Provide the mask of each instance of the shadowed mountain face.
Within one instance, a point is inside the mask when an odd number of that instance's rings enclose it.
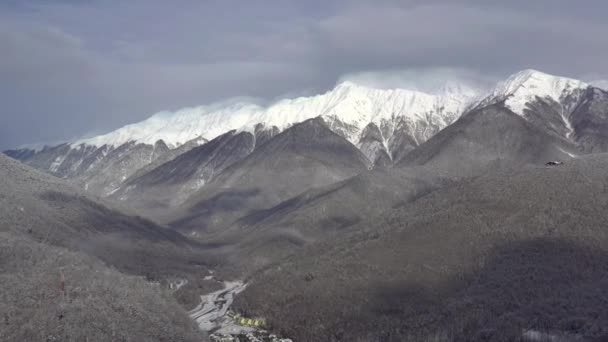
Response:
[[[161,286],[151,284],[140,277],[128,276],[86,254],[34,241],[26,236],[4,231],[0,233],[0,285],[3,289],[0,298],[0,316],[2,320],[0,331],[0,341],[81,341],[102,342],[115,340],[130,341],[179,341],[198,342],[206,340],[182,309]]]
[[[263,267],[291,254],[308,245],[345,234],[367,217],[380,217],[382,213],[400,201],[405,204],[412,199],[456,181],[507,168],[524,167],[531,164],[542,168],[547,161],[567,161],[576,158],[580,151],[573,133],[569,133],[557,108],[563,105],[552,102],[548,99],[538,99],[528,104],[524,115],[517,115],[500,103],[481,108],[469,113],[410,153],[400,163],[400,167],[387,170],[379,169],[342,182],[311,190],[264,210],[255,211],[237,220],[224,232],[211,237],[216,242],[227,246],[225,258],[234,264],[249,270]],[[217,205],[227,212],[238,211],[245,202],[244,196],[256,197],[258,192],[253,191],[234,193],[227,192],[208,201],[208,205]],[[365,129],[366,142],[359,147],[363,150],[377,148],[379,152],[375,154],[368,151],[367,155],[383,155],[382,134],[373,124]],[[593,117],[586,108],[580,108],[576,111],[571,103],[568,109],[586,117]],[[558,121],[550,122],[557,115]],[[591,99],[595,104],[600,102],[596,99]]]
[[[126,203],[133,209],[155,219],[161,219],[173,208],[180,205],[191,195],[198,191],[222,172],[226,168],[249,155],[256,147],[262,145],[276,135],[279,130],[275,127],[267,128],[262,125],[257,125],[253,132],[240,132],[232,131],[222,135],[211,141],[182,153],[178,153],[172,158],[162,163],[154,163],[141,170],[124,182],[120,188],[110,197]],[[174,154],[173,150],[166,154]]]
[[[248,313],[268,317],[271,324],[297,340],[378,341],[427,340],[431,339],[464,341],[483,340],[510,341],[519,339],[529,329],[568,338],[578,335],[597,338],[608,334],[608,312],[604,303],[608,299],[601,289],[607,281],[608,223],[605,213],[608,203],[607,155],[601,154],[572,160],[557,168],[530,166],[492,170],[477,178],[439,189],[408,204],[396,207],[353,226],[350,234],[309,246],[280,264],[259,274],[239,300],[238,308]]]
[[[103,196],[108,196],[118,189],[121,183],[138,170],[152,162],[170,150],[163,141],[158,141],[153,145],[137,144],[133,142],[126,143],[116,148],[112,148],[107,146],[97,147],[86,145],[80,145],[74,148],[68,144],[61,145],[54,147],[46,147],[41,151],[34,154],[21,151],[5,151],[7,155],[23,161],[30,166],[61,178],[69,179],[89,192]]]
[[[352,228],[370,217],[380,216],[385,211],[397,205],[403,205],[447,184],[447,180],[442,179],[431,170],[422,168],[396,169],[388,168],[365,172],[343,181],[324,187],[314,188],[265,210],[260,210],[241,218],[214,237],[213,241],[226,247],[224,257],[228,264],[247,272],[259,269],[290,255],[310,244],[339,238],[350,232]]]
[[[142,167],[137,170],[125,180],[122,182],[121,186],[133,179],[137,178],[153,170],[159,166],[174,159],[175,158],[191,150],[208,142],[205,138],[200,137],[189,141],[178,147],[169,150],[165,152],[150,160],[149,164]]]
[[[555,136],[567,139],[576,145],[578,150],[584,153],[599,152],[608,152],[606,142],[608,103],[608,93],[604,90],[592,87],[575,90],[561,98],[559,102],[549,99],[537,98],[526,105],[523,115],[531,124],[544,131]]]
[[[585,89],[578,89],[564,95],[558,101],[548,98],[543,98],[537,97],[528,103],[523,111],[522,116],[534,126],[547,133],[559,137],[570,139],[574,132],[571,115],[583,102],[583,95],[592,88]]]
[[[572,126],[574,131],[572,135],[579,145],[582,151],[587,153],[608,152],[608,92],[597,88],[587,89],[583,96],[581,104],[571,113]]]
[[[384,144],[384,139],[380,130],[376,124],[372,123],[365,128],[361,134],[361,137],[359,141],[359,148],[368,158],[372,162],[374,166],[386,167],[392,164],[392,159],[387,150]]]
[[[201,146],[194,148],[159,166],[143,174],[126,181],[112,197],[127,203],[131,203],[131,207],[152,217],[159,218],[169,209],[180,204],[226,168],[250,154],[254,147],[255,140],[253,135],[247,132],[237,133],[233,131],[225,134]]]
[[[230,224],[241,217],[250,214],[254,211],[267,209],[312,187],[328,185],[353,176],[367,169],[370,162],[357,148],[343,138],[329,130],[321,119],[314,119],[294,126],[266,142],[245,158],[226,169],[201,191],[190,198],[187,203],[186,209],[172,225],[191,234],[200,231],[211,231]]]
[[[426,141],[441,130],[443,127],[430,124],[421,124],[418,130],[420,131],[427,132],[428,135],[416,138],[416,135],[410,133],[411,127],[406,120],[399,120],[396,122],[388,125],[384,125],[382,130],[385,132],[389,131],[392,132],[391,137],[387,142],[393,162],[397,162],[403,158],[406,154],[416,148],[422,143]]]
[[[498,104],[478,109],[463,116],[453,124],[407,155],[401,160],[400,165],[404,166],[419,165],[426,165],[451,175],[465,177],[475,175],[488,166],[493,165],[518,165],[529,163],[541,165],[550,160],[561,160],[570,159],[573,154],[578,152],[573,142],[545,130]]]
[[[206,270],[205,259],[199,245],[172,231],[167,230],[143,219],[129,216],[95,202],[59,179],[43,174],[0,154],[0,286],[3,290],[0,300],[0,316],[2,320],[0,341],[44,341],[51,340],[74,341],[106,341],[114,339],[140,341],[159,340],[202,341],[202,336],[177,302],[159,286],[178,279],[197,279]],[[160,285],[151,285],[150,280],[158,281]]]
[[[146,276],[152,279],[160,279],[187,274],[193,271],[192,264],[202,262],[201,246],[170,230],[165,229],[139,217],[132,217],[98,203],[86,196],[80,191],[51,176],[44,175],[4,156],[0,156],[0,210],[2,218],[2,230],[20,234],[24,234],[37,241],[86,253],[98,258],[122,271]]]

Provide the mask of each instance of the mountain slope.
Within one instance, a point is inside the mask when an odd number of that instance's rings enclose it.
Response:
[[[604,112],[608,111],[606,91],[589,85],[581,81],[568,78],[552,76],[535,70],[526,70],[512,76],[507,80],[499,84],[489,96],[478,104],[478,108],[490,104],[503,103],[505,107],[524,118],[532,124],[540,129],[556,136],[565,138],[577,144],[580,150],[590,152],[590,139],[582,138],[588,134],[594,135],[604,130],[602,126],[606,119]],[[595,152],[606,151],[603,142],[599,141]],[[595,125],[595,133],[591,133]]]
[[[197,342],[206,340],[183,310],[167,292],[141,278],[123,274],[89,255],[35,241],[30,238],[2,230],[0,234],[0,285],[3,289],[0,299],[0,316],[4,318],[0,331],[0,341],[81,341],[102,342],[114,340],[149,341],[186,341]]]
[[[165,279],[175,276],[182,276],[194,270],[192,264],[205,264],[201,246],[175,232],[156,225],[142,218],[129,216],[117,210],[101,204],[59,179],[40,173],[4,156],[0,156],[0,205],[0,211],[2,218],[2,230],[25,234],[37,241],[89,254],[125,272],[146,276],[151,279]]]
[[[83,145],[73,146],[69,144],[65,144],[53,147],[46,147],[37,152],[33,151],[14,150],[6,151],[7,155],[20,160],[33,167],[61,178],[69,179],[90,192],[103,196],[108,196],[119,187],[121,183],[141,168],[149,164],[169,151],[168,146],[160,140],[151,145],[139,144],[132,141],[116,147],[105,145],[98,147],[90,145]]]
[[[398,89],[383,90],[368,87],[345,81],[324,94],[308,97],[281,100],[267,107],[263,107],[247,102],[230,102],[184,109],[173,113],[163,111],[142,122],[127,126],[108,134],[75,142],[75,144],[118,146],[130,141],[151,144],[160,139],[171,145],[179,145],[198,136],[208,139],[212,139],[230,130],[253,130],[257,124],[263,124],[268,127],[276,127],[281,131],[295,124],[319,116],[332,118],[349,128],[340,132],[350,141],[356,145],[361,130],[372,121],[380,126],[383,122],[402,117],[413,124],[422,121],[444,127],[455,119],[472,98],[478,95],[476,90],[462,86],[456,91],[438,91],[435,95],[414,90]],[[424,140],[431,132],[418,131],[412,126],[412,133],[416,135],[418,140]]]
[[[185,153],[149,171],[128,180],[114,193],[112,197],[127,203],[137,211],[148,213],[149,216],[159,218],[171,208],[179,205],[191,195],[200,189],[216,175],[220,173],[226,168],[250,154],[254,148],[255,138],[252,134],[245,132],[238,133],[231,131]]]
[[[548,75],[537,71],[529,70],[517,74],[501,84],[486,98],[458,120],[402,159],[399,165],[431,165],[446,172],[461,176],[469,176],[490,165],[500,166],[506,163],[534,163],[539,165],[551,160],[567,160],[586,153],[606,152],[607,145],[606,140],[608,117],[608,93],[600,89],[591,87],[580,81]]]
[[[151,153],[158,142],[162,141],[168,149],[174,149],[196,139],[211,140],[232,130],[248,131],[257,136],[260,125],[271,131],[282,131],[293,125],[315,117],[323,117],[333,131],[343,136],[356,145],[364,144],[365,137],[360,135],[372,122],[381,132],[381,138],[386,154],[393,156],[400,156],[399,148],[411,149],[454,121],[477,95],[479,91],[463,85],[453,88],[431,92],[403,89],[378,89],[355,84],[351,82],[344,82],[324,94],[313,96],[282,100],[265,107],[247,102],[227,102],[185,109],[174,112],[161,112],[141,122],[129,125],[106,134],[40,150],[25,148],[7,151],[12,157],[22,160],[35,167],[62,177],[71,178],[83,172],[81,165],[88,167],[87,160],[97,161],[105,158],[107,153],[124,150],[126,146],[145,146],[146,153]],[[102,194],[107,195],[117,187],[115,181],[103,185]],[[141,167],[154,161],[155,157],[137,159]],[[119,181],[135,172],[130,170],[117,177]],[[406,147],[393,141],[407,142]],[[61,173],[59,169],[66,169],[71,171]]]
[[[159,286],[148,282],[152,280],[166,283],[178,279],[196,278],[204,271],[204,257],[199,246],[176,233],[157,226],[140,218],[130,217],[93,201],[59,179],[43,174],[0,154],[0,285],[4,289],[0,298],[0,316],[4,318],[0,331],[0,339],[4,341],[26,341],[51,340],[74,341],[105,341],[114,339],[133,340],[161,340],[200,341],[202,337],[192,322],[175,300]],[[203,265],[198,269],[193,264]]]
[[[608,92],[597,88],[589,88],[582,96],[582,101],[574,110],[570,116],[572,122],[573,132],[572,137],[577,143],[582,151],[589,153],[608,151]]]
[[[583,82],[567,78],[549,75],[535,70],[524,70],[501,82],[484,97],[485,91],[463,84],[447,85],[437,90],[425,92],[413,89],[378,89],[349,82],[342,83],[322,95],[282,100],[268,106],[261,106],[244,101],[219,103],[171,112],[161,112],[141,122],[129,125],[107,134],[41,150],[23,149],[7,151],[8,154],[37,168],[65,178],[78,179],[78,183],[95,193],[104,196],[111,195],[127,179],[136,174],[142,175],[137,169],[144,168],[148,171],[177,156],[172,151],[186,152],[182,148],[190,141],[211,140],[232,130],[247,131],[256,136],[265,131],[271,132],[271,136],[297,123],[320,116],[334,132],[342,136],[361,149],[371,161],[380,166],[394,164],[412,150],[449,125],[470,109],[481,108],[491,104],[502,103],[509,109],[537,125],[569,139],[575,135],[571,117],[574,109],[579,106],[583,95],[590,86]]]
[[[607,282],[608,234],[605,211],[608,201],[605,171],[608,166],[608,155],[598,154],[571,160],[559,167],[551,168],[530,166],[496,169],[477,178],[437,190],[409,204],[398,207],[360,223],[351,229],[355,233],[312,245],[280,264],[257,276],[248,288],[237,300],[239,309],[249,314],[267,317],[272,326],[298,340],[320,340],[328,338],[341,341],[456,340],[460,341],[487,340],[506,341],[519,340],[526,331],[536,331],[571,340],[578,336],[593,340],[607,335],[608,313],[604,304],[608,299],[602,289]]]
[[[365,172],[340,182],[323,187],[314,188],[265,210],[260,210],[241,218],[217,235],[212,241],[224,246],[226,259],[233,268],[239,268],[246,273],[251,273],[298,251],[308,245],[341,237],[348,233],[351,228],[370,217],[376,216],[396,205],[402,205],[448,184],[431,170],[423,168],[410,168],[406,169],[388,168]]]
[[[388,149],[385,143],[382,133],[377,125],[373,123],[371,123],[363,129],[359,143],[359,147],[363,154],[367,156],[374,166],[388,166],[392,164],[393,156],[389,155]]]
[[[565,94],[559,103],[548,97],[532,99],[521,114],[513,112],[505,102],[490,104],[468,113],[407,155],[399,165],[404,167],[388,173],[376,172],[361,175],[350,180],[324,188],[312,190],[265,211],[253,214],[240,220],[231,228],[232,238],[250,258],[245,260],[253,262],[258,255],[264,263],[292,253],[303,246],[330,237],[335,229],[343,233],[363,218],[379,214],[382,208],[388,208],[396,201],[395,193],[399,192],[403,201],[407,201],[408,196],[416,197],[420,191],[427,191],[455,180],[478,175],[493,169],[534,164],[541,167],[548,161],[558,160],[567,161],[581,154],[579,141],[584,134],[597,151],[601,151],[602,133],[608,131],[601,126],[608,122],[603,116],[608,112],[603,91],[589,87],[577,97],[576,106],[570,105],[568,120],[572,122],[570,131],[564,129],[560,131],[549,121],[551,113],[558,113],[550,106],[566,106],[567,100],[573,97],[569,92],[579,93],[580,88],[565,86],[563,91],[554,91]],[[380,143],[372,130],[367,148],[374,148]],[[283,249],[276,241],[281,234],[290,238]],[[528,77],[521,82],[520,87],[534,88]],[[583,124],[576,124],[581,117],[590,133],[583,133]],[[533,113],[545,113],[546,117],[542,118]],[[558,80],[557,85],[570,83]],[[534,79],[542,76],[527,75]],[[563,123],[560,115],[558,123]]]
[[[431,166],[448,174],[456,176],[469,176],[474,175],[488,166],[494,165],[530,163],[540,165],[552,160],[563,160],[571,158],[577,151],[573,143],[564,138],[552,134],[535,126],[530,122],[506,108],[500,103],[481,108],[467,114],[402,159],[400,165],[406,166],[417,165],[424,165]]]
[[[267,209],[312,187],[331,184],[353,176],[367,169],[370,163],[357,148],[343,138],[331,131],[321,119],[313,119],[294,126],[271,139],[254,150],[250,155],[227,168],[202,190],[189,199],[184,210],[179,213],[173,225],[189,233],[211,231],[229,224],[240,217],[246,215],[255,210]]]
[[[505,106],[515,113],[526,117],[526,111],[531,109],[529,105],[534,102],[540,100],[557,103],[561,103],[565,112],[572,108],[572,104],[576,102],[584,90],[590,87],[587,83],[574,79],[547,74],[536,70],[529,69],[516,73],[497,85],[487,97],[480,102],[481,106],[498,102],[505,102]]]
[[[136,170],[136,172],[130,175],[123,183],[123,184],[129,180],[136,178],[146,173],[163,164],[168,162],[192,149],[207,143],[208,141],[202,137],[198,137],[183,144],[178,147],[169,150],[157,156],[156,158],[152,158],[152,161],[148,164]]]

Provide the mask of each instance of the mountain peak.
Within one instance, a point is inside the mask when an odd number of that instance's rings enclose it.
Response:
[[[532,87],[536,86],[547,85],[556,86],[554,85],[567,86],[587,86],[587,84],[579,80],[573,79],[571,78],[553,75],[533,69],[527,69],[514,74],[507,79],[507,83],[517,86],[528,86]]]
[[[570,78],[552,75],[532,69],[526,69],[511,76],[505,81],[498,85],[498,88],[506,95],[512,95],[524,88],[532,92],[538,93],[538,96],[547,95],[555,99],[559,99],[564,90],[579,88],[584,88],[588,86],[587,84],[581,81]]]
[[[182,109],[174,112],[160,112],[145,120],[96,137],[75,141],[72,145],[86,144],[100,147],[104,145],[117,147],[131,141],[152,145],[161,138],[168,146],[176,147],[199,136],[210,140],[230,130],[251,130],[258,124],[283,130],[297,123],[316,117],[332,117],[349,127],[353,127],[353,132],[346,137],[354,144],[358,143],[359,134],[371,121],[378,124],[383,120],[391,120],[396,117],[409,117],[411,121],[428,120],[429,114],[442,127],[454,121],[476,94],[473,90],[461,85],[449,84],[443,89],[429,93],[411,89],[374,87],[347,80],[336,85],[336,87],[322,94],[291,99],[284,99],[266,106],[260,106],[252,102],[242,101],[227,101],[214,104]]]
[[[526,106],[537,98],[545,99],[549,99],[556,102],[578,90],[587,88],[589,85],[582,81],[570,78],[552,75],[533,69],[527,69],[512,75],[504,81],[499,83],[497,87],[480,103],[485,104],[495,103],[504,100],[507,107],[514,112],[522,116]]]
[[[517,73],[500,83],[482,101],[476,102],[485,91],[465,80],[455,79],[449,75],[432,75],[427,78],[415,76],[408,80],[392,79],[389,74],[384,81],[376,79],[348,80],[339,83],[332,89],[322,94],[291,99],[287,98],[268,105],[259,105],[250,100],[234,100],[178,110],[174,112],[161,112],[141,122],[129,125],[104,135],[76,141],[72,145],[86,144],[100,147],[104,145],[116,147],[131,141],[152,145],[161,138],[168,146],[176,147],[199,136],[210,140],[230,130],[253,130],[256,125],[262,124],[266,127],[275,127],[281,131],[306,120],[316,117],[331,117],[350,129],[346,138],[357,145],[361,131],[370,123],[380,124],[403,117],[409,122],[422,122],[440,129],[450,124],[473,104],[479,106],[504,101],[511,110],[521,115],[528,103],[538,98],[548,98],[557,102],[577,89],[583,89],[589,86],[583,82],[568,78],[555,76],[531,69],[527,69]]]

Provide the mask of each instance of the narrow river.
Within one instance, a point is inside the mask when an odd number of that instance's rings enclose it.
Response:
[[[213,333],[229,334],[233,335],[247,333],[255,330],[252,328],[238,325],[227,315],[228,311],[234,300],[234,297],[246,288],[246,284],[240,281],[224,282],[224,289],[205,295],[201,296],[201,303],[194,309],[188,313],[196,322],[201,330],[209,333]]]
[[[247,339],[239,341],[263,342],[267,341],[274,342],[292,342],[292,340],[279,338],[275,335],[261,329],[241,325],[237,324],[233,318],[228,315],[228,311],[234,300],[235,296],[242,292],[246,288],[246,284],[240,281],[235,281],[231,282],[223,282],[224,288],[209,294],[201,296],[201,303],[195,308],[189,312],[190,317],[196,322],[201,330],[211,335],[213,341],[213,336],[243,336]]]

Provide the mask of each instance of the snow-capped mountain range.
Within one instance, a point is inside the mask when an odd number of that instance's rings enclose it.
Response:
[[[343,135],[354,144],[359,143],[359,135],[368,124],[373,123],[380,127],[385,123],[396,118],[401,118],[413,124],[423,121],[429,121],[443,128],[451,123],[470,107],[480,103],[484,105],[505,99],[508,107],[516,113],[523,114],[526,104],[536,97],[549,98],[556,101],[574,90],[587,88],[589,84],[573,79],[554,76],[533,70],[524,70],[499,83],[494,89],[482,89],[451,82],[434,93],[403,89],[377,89],[349,82],[340,83],[333,89],[321,95],[282,100],[268,106],[262,106],[249,102],[218,103],[183,109],[173,112],[160,112],[143,121],[125,126],[110,133],[72,142],[72,147],[82,144],[100,147],[105,145],[117,147],[128,142],[142,143],[151,145],[162,139],[169,147],[176,147],[198,137],[210,140],[230,130],[240,130],[253,131],[257,123],[268,127],[276,127],[281,131],[294,124],[319,116],[339,121],[352,129]],[[430,137],[421,132],[424,141]]]
[[[572,112],[581,104],[590,85],[578,80],[550,75],[534,70],[524,70],[488,89],[463,82],[448,81],[434,91],[423,91],[411,89],[381,89],[350,82],[343,82],[324,94],[282,100],[267,106],[244,101],[219,103],[184,109],[173,112],[160,112],[143,121],[125,126],[109,133],[56,146],[48,146],[42,149],[21,148],[6,153],[35,167],[65,178],[75,178],[86,188],[110,196],[133,175],[138,175],[231,131],[239,135],[239,151],[250,153],[260,144],[296,124],[320,116],[330,129],[360,149],[373,165],[391,165],[468,112],[493,104],[500,104],[534,124],[545,128],[566,139],[571,139],[574,132]],[[217,170],[198,171],[214,175]],[[202,185],[210,179],[194,182]]]
[[[370,123],[380,124],[384,121],[400,116],[412,121],[427,120],[429,115],[435,115],[437,120],[444,126],[454,120],[472,100],[479,96],[479,91],[468,87],[448,88],[439,93],[433,94],[403,89],[376,89],[348,82],[344,82],[324,94],[308,97],[282,100],[265,107],[245,102],[207,105],[182,109],[175,112],[160,112],[141,122],[129,125],[104,135],[76,141],[73,145],[86,144],[100,147],[104,145],[119,146],[130,141],[152,144],[161,139],[170,146],[178,146],[199,136],[210,140],[230,130],[240,130],[253,131],[257,124],[262,124],[267,127],[276,127],[281,131],[294,124],[319,116],[336,119],[349,126],[353,126],[357,129],[346,136],[348,140],[356,144],[359,138],[357,134]]]

